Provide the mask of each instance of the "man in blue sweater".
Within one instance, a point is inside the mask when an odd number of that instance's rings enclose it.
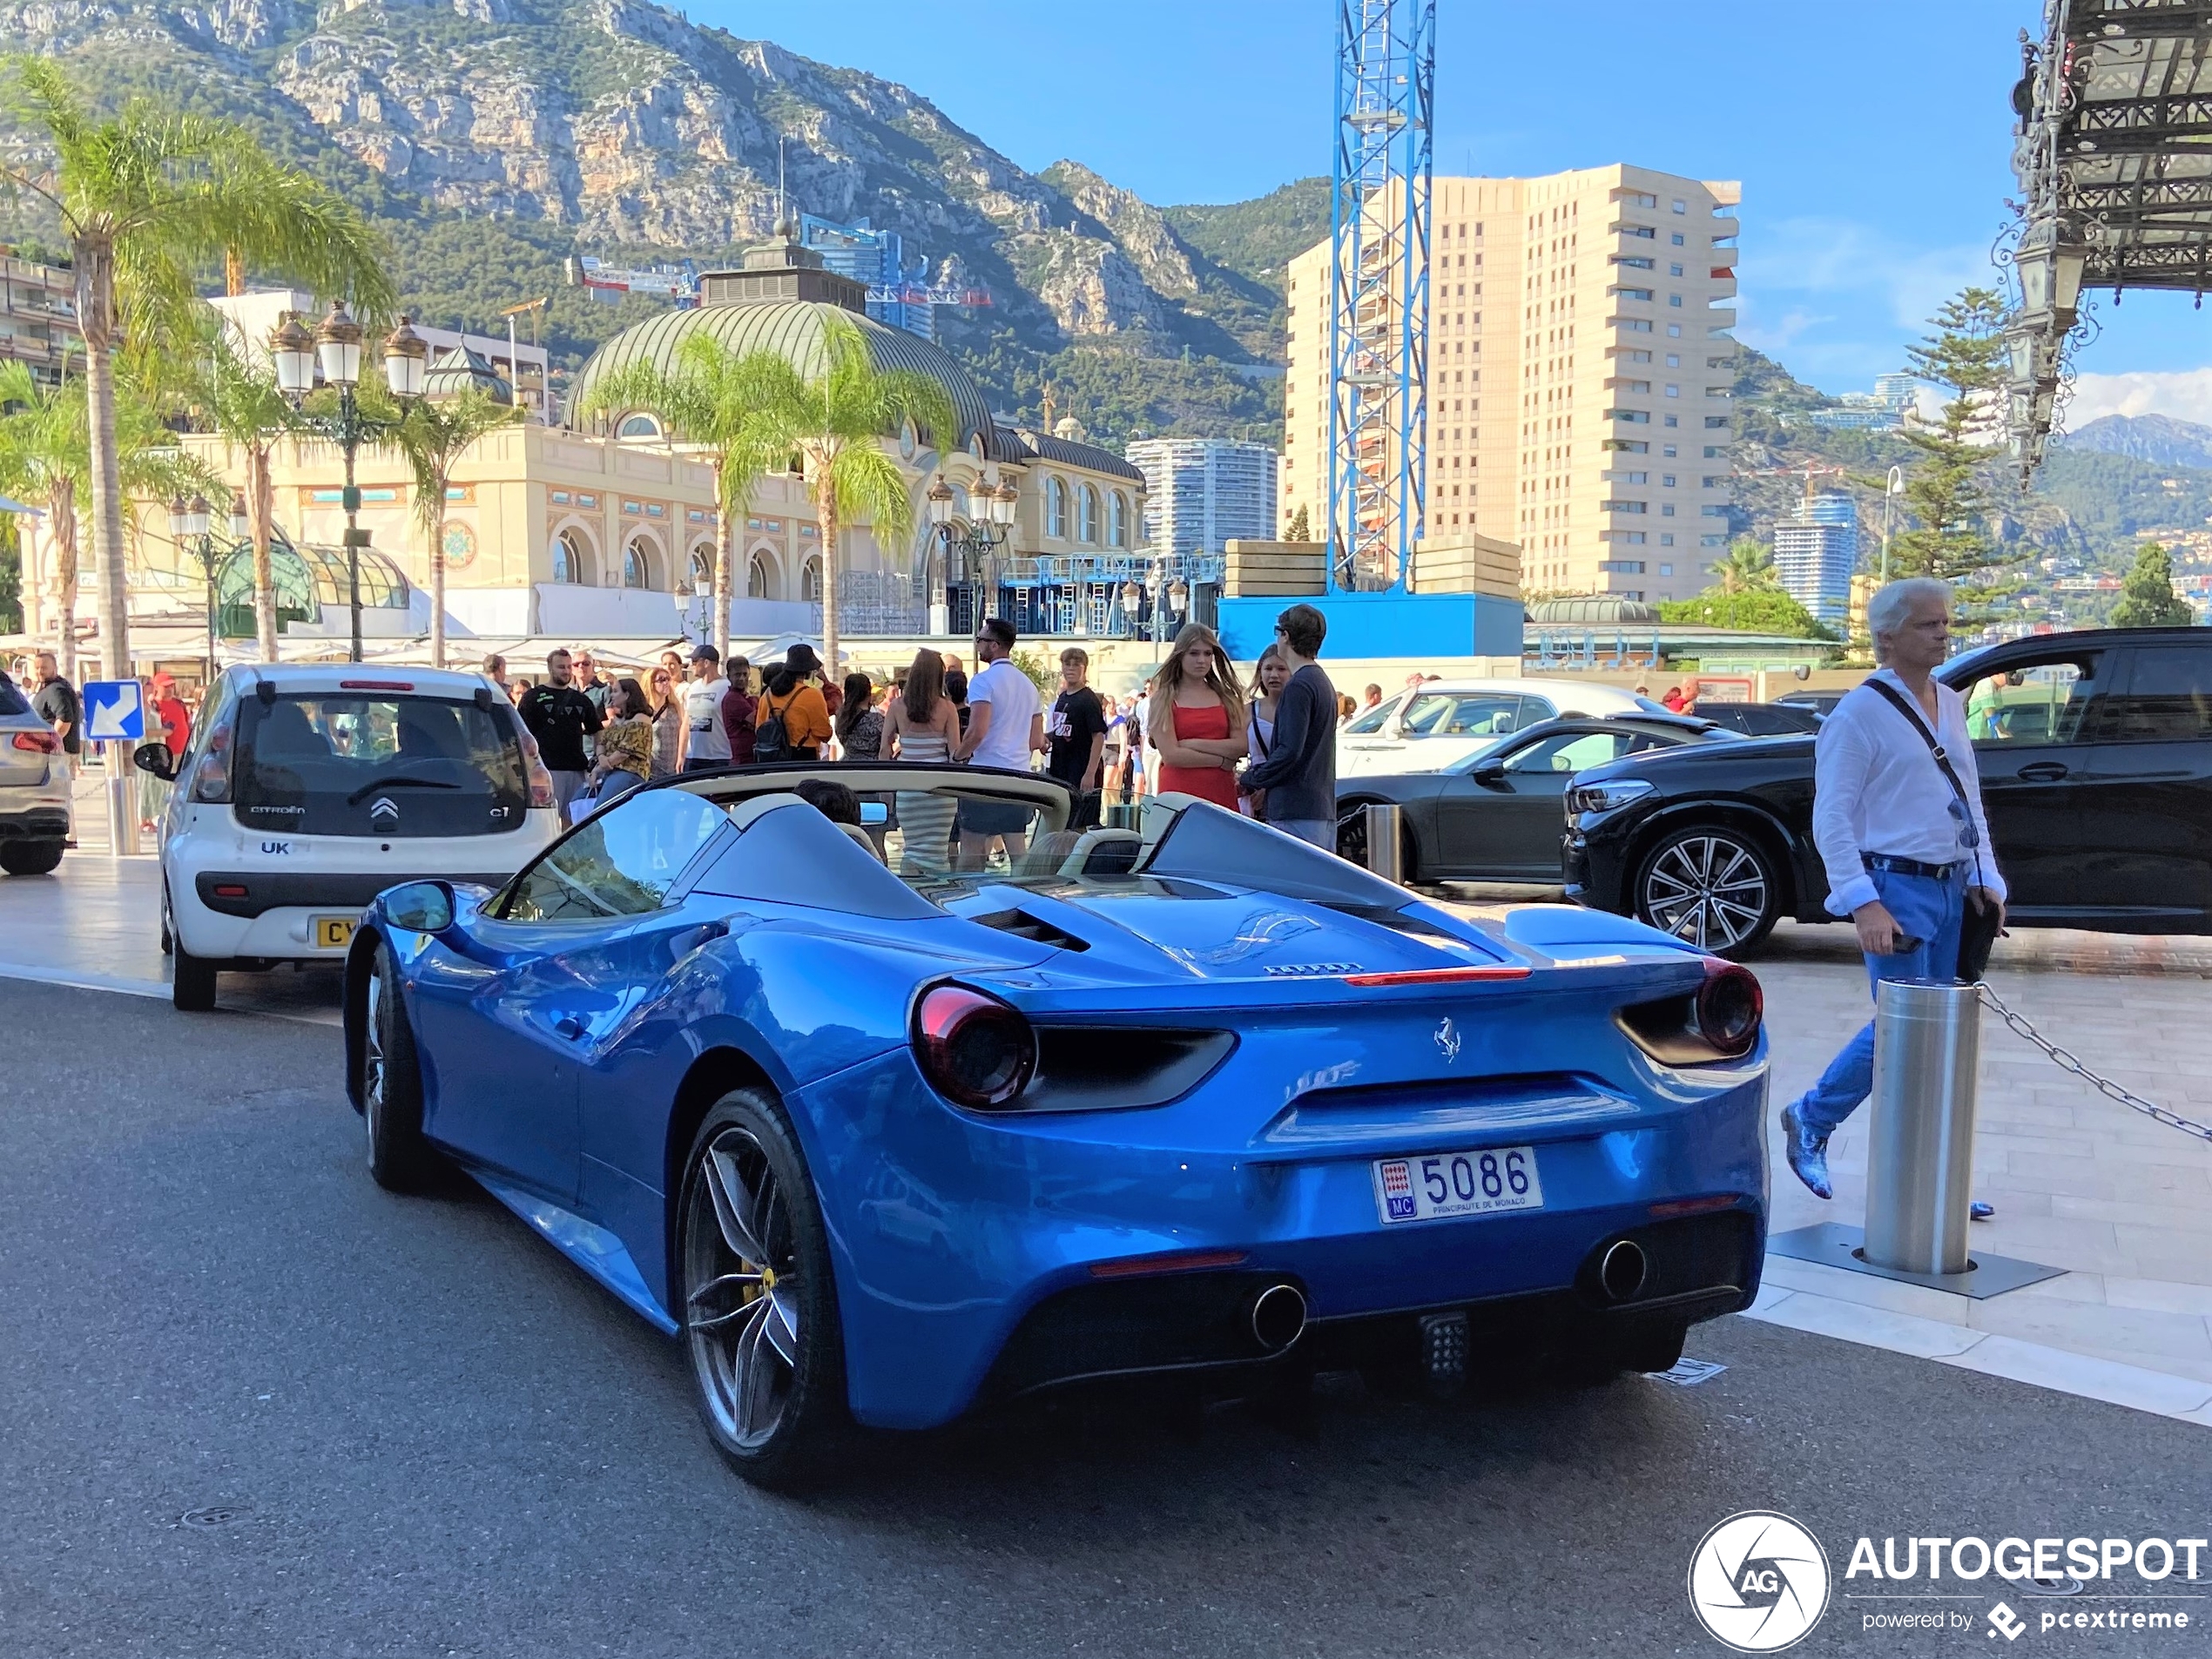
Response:
[[[1278,698],[1272,742],[1267,759],[1244,770],[1238,785],[1244,794],[1264,794],[1265,820],[1273,826],[1333,853],[1336,849],[1335,754],[1337,698],[1333,685],[1317,662],[1325,631],[1325,618],[1314,606],[1298,603],[1281,612],[1274,632],[1277,652],[1292,672]]]

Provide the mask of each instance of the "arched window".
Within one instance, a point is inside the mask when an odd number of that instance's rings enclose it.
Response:
[[[1077,540],[1085,544],[1095,544],[1098,538],[1098,497],[1096,492],[1089,483],[1079,486],[1076,495],[1077,505]]]
[[[551,551],[551,579],[555,583],[571,584],[583,581],[583,563],[582,554],[570,534],[564,532],[556,538]]]
[[[633,542],[624,547],[622,563],[622,587],[632,589],[643,589],[650,585],[648,555],[638,543]]]
[[[1116,548],[1126,548],[1128,544],[1127,531],[1127,498],[1119,490],[1110,493],[1108,503],[1108,544]]]
[[[711,591],[714,576],[714,550],[711,544],[701,542],[691,549],[688,562],[688,580],[693,591]]]
[[[1047,480],[1045,504],[1046,511],[1046,534],[1051,537],[1063,539],[1067,536],[1068,504],[1066,486],[1057,477]]]
[[[647,439],[658,438],[663,435],[663,428],[658,418],[649,413],[638,412],[625,415],[618,425],[616,436],[619,439]]]
[[[779,585],[767,556],[764,553],[755,553],[750,562],[747,577],[747,595],[754,599],[775,599],[780,597]]]
[[[801,598],[807,603],[820,603],[823,596],[823,575],[820,559],[808,558],[801,570]]]

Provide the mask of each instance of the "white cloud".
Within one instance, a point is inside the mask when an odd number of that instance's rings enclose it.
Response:
[[[1986,244],[1932,248],[1910,246],[1871,226],[1843,219],[1810,216],[1781,219],[1761,229],[1744,250],[1743,287],[1764,292],[1878,294],[1897,325],[1918,330],[1944,301],[1971,283],[1995,287],[1999,279]]]
[[[2076,431],[2105,415],[2138,415],[2154,414],[2212,426],[2212,368],[2178,371],[2077,374],[2064,414],[2066,428]]]

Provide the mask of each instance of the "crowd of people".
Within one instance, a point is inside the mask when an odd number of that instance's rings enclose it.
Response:
[[[907,667],[880,678],[856,670],[836,677],[804,643],[762,666],[700,644],[685,654],[671,649],[637,677],[609,672],[586,647],[553,651],[538,682],[510,678],[503,658],[488,657],[482,671],[511,697],[552,778],[559,810],[572,819],[642,782],[689,770],[817,759],[1039,769],[1069,785],[1080,803],[1071,828],[1097,825],[1106,806],[1168,791],[1186,793],[1273,822],[1322,846],[1333,846],[1334,732],[1340,700],[1318,663],[1326,624],[1314,607],[1289,607],[1247,681],[1241,681],[1215,632],[1196,622],[1178,631],[1161,666],[1143,687],[1116,696],[1090,685],[1089,654],[1079,645],[1061,651],[1057,685],[1042,691],[1014,659],[1018,634],[1003,618],[988,618],[976,631],[973,673],[958,654],[922,649]],[[1027,820],[1022,810],[971,800],[961,804],[919,792],[900,792],[898,819],[921,841],[941,828],[974,861],[995,845],[1018,858]]]

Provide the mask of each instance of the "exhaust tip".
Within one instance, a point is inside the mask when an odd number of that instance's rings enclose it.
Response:
[[[1643,1249],[1635,1242],[1623,1239],[1614,1244],[1605,1252],[1598,1267],[1598,1284],[1604,1296],[1612,1302],[1630,1300],[1642,1290],[1649,1273],[1649,1262]]]
[[[1301,1291],[1288,1284],[1276,1284],[1261,1291],[1252,1304],[1251,1318],[1252,1333],[1263,1351],[1276,1354],[1288,1349],[1301,1336],[1307,1317],[1307,1303]]]

